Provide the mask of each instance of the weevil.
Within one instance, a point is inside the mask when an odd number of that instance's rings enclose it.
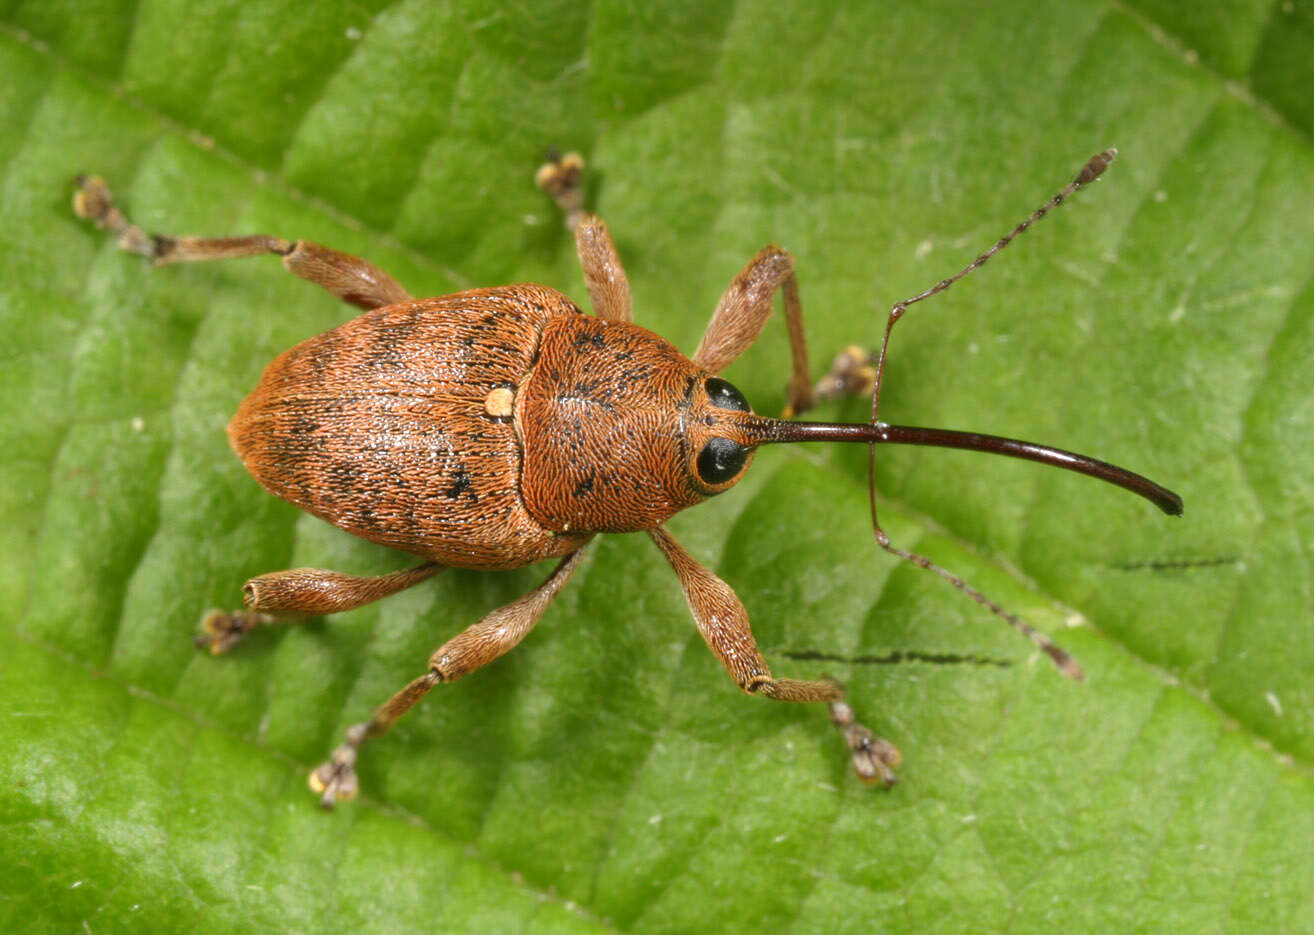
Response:
[[[242,585],[243,611],[207,613],[197,644],[220,655],[258,626],[354,609],[422,582],[446,568],[513,569],[557,557],[555,569],[527,595],[488,614],[435,650],[425,671],[385,702],[369,720],[355,725],[308,781],[326,809],[358,792],[355,764],[360,746],[383,733],[435,686],[462,677],[500,657],[523,640],[579,565],[585,546],[598,533],[645,531],[673,568],[701,636],[741,691],[783,701],[827,704],[860,780],[893,785],[898,749],[857,722],[837,681],[775,678],[754,641],[745,609],[731,587],[689,555],[662,525],[672,515],[735,486],[760,445],[814,440],[868,444],[870,472],[877,443],[932,445],[1007,454],[1088,474],[1135,492],[1174,516],[1183,510],[1178,495],[1131,471],[1058,449],[996,436],[892,425],[876,418],[890,332],[909,307],[945,290],[978,267],[1074,192],[1102,175],[1115,154],[1110,149],[1092,158],[1066,187],[958,273],[891,307],[878,353],[846,350],[818,383],[811,383],[793,257],[779,246],[766,246],[731,280],[691,358],[633,321],[628,280],[604,222],[581,208],[581,157],[552,155],[535,180],[557,202],[573,235],[594,315],[546,285],[520,284],[417,299],[386,273],[364,260],[314,243],[260,235],[214,238],[149,235],[126,219],[101,179],[81,177],[73,200],[76,213],[115,234],[120,247],[162,264],[274,254],[289,271],[365,311],[363,315],[288,349],[272,361],[227,427],[228,442],[264,489],[361,538],[417,555],[422,565],[371,578],[304,568],[259,575]],[[782,294],[792,362],[785,419],[756,415],[738,389],[717,375],[758,339],[778,293]],[[1068,677],[1082,677],[1076,662],[1056,644],[931,560],[893,545],[880,527],[870,480],[873,532],[881,548],[942,577],[1028,636]],[[832,396],[872,393],[871,421],[862,423],[799,422],[789,418]]]

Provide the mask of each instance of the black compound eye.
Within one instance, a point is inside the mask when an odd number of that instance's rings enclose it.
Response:
[[[715,377],[706,380],[705,387],[711,405],[719,408],[750,412],[750,406],[739,390],[725,380]]]
[[[700,479],[711,487],[727,482],[737,475],[744,466],[749,450],[736,442],[726,438],[714,437],[708,441],[697,457],[697,468]]]

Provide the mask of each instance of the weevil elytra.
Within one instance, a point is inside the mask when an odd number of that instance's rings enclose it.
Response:
[[[565,212],[595,315],[588,316],[566,296],[543,285],[521,284],[416,300],[390,276],[364,260],[314,244],[261,235],[211,238],[148,235],[126,219],[99,178],[81,178],[74,199],[75,212],[117,235],[119,247],[151,258],[157,264],[275,254],[288,270],[366,312],[285,352],[271,362],[228,426],[229,444],[265,489],[357,536],[422,557],[423,564],[369,579],[313,568],[262,574],[242,586],[244,611],[207,613],[196,643],[218,655],[253,629],[270,623],[353,609],[426,580],[446,568],[509,569],[559,557],[553,572],[529,594],[489,614],[437,648],[423,673],[382,705],[371,719],[347,729],[344,741],[308,780],[326,808],[358,791],[354,765],[360,745],[384,732],[435,685],[461,677],[496,659],[522,640],[575,570],[587,543],[600,532],[646,531],[674,570],[700,633],[741,691],[783,701],[827,703],[860,779],[892,785],[899,751],[857,723],[838,682],[774,678],[754,641],[744,607],[729,586],[685,552],[661,524],[674,514],[734,486],[760,445],[785,442],[838,441],[876,443],[936,445],[1007,454],[1086,473],[1138,493],[1170,514],[1181,514],[1180,497],[1141,476],[1084,456],[1008,438],[883,424],[875,414],[891,328],[909,306],[937,294],[974,270],[1077,189],[1100,176],[1113,157],[1112,149],[1095,156],[1068,186],[957,274],[891,307],[881,347],[874,356],[847,350],[818,384],[811,384],[792,256],[777,246],[764,247],[735,277],[717,305],[699,346],[689,359],[660,337],[632,323],[629,283],[604,223],[581,209],[579,156],[552,157],[535,178]],[[841,393],[872,393],[872,420],[855,424],[802,422],[756,416],[738,390],[717,375],[757,339],[780,291],[793,360],[786,417]],[[886,551],[936,573],[1020,630],[1072,678],[1081,671],[1064,651],[951,573],[892,544],[877,522],[873,491],[872,520],[877,542]]]

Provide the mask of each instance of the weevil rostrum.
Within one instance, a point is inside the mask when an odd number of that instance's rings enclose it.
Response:
[[[797,281],[789,252],[765,246],[730,282],[691,358],[632,321],[630,287],[605,224],[581,208],[581,157],[552,155],[535,180],[561,207],[575,241],[594,315],[546,285],[518,284],[417,300],[389,275],[362,259],[307,242],[262,235],[215,238],[148,235],[125,218],[101,179],[81,177],[73,202],[77,214],[114,233],[120,247],[161,264],[275,254],[291,272],[366,312],[281,354],[268,367],[227,427],[230,445],[264,489],[359,537],[418,556],[422,565],[369,578],[305,568],[259,575],[242,586],[243,611],[207,613],[197,645],[220,655],[257,626],[354,609],[422,582],[446,568],[514,569],[553,557],[561,561],[529,594],[488,614],[436,649],[422,673],[383,704],[370,720],[355,725],[308,781],[326,808],[357,793],[354,764],[362,743],[380,735],[436,685],[462,677],[502,656],[525,637],[578,566],[587,543],[598,533],[645,531],[674,569],[699,632],[741,691],[783,701],[827,704],[860,780],[892,785],[900,753],[857,722],[838,682],[774,677],[754,641],[745,609],[730,587],[686,552],[662,526],[671,515],[731,488],[744,474],[758,445],[788,442],[836,441],[877,443],[937,445],[1007,454],[1086,473],[1138,493],[1172,515],[1181,514],[1180,497],[1139,475],[1080,455],[1003,437],[883,424],[876,413],[890,331],[909,306],[944,290],[982,264],[1066,197],[1103,174],[1115,152],[1096,155],[1068,186],[957,274],[891,307],[880,351],[872,355],[848,349],[817,384],[810,382]],[[793,367],[785,419],[763,418],[718,374],[752,344],[763,329],[778,291],[782,294]],[[1081,678],[1069,654],[945,569],[891,544],[878,522],[872,496],[875,539],[884,550],[937,574],[1023,632],[1068,676]],[[827,397],[872,393],[872,419],[864,424],[801,422],[789,419]]]

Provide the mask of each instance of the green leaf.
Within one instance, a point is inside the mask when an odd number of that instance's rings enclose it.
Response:
[[[1314,211],[1314,20],[1304,4],[942,2],[899,6],[786,2],[555,3],[21,2],[0,2],[0,413],[0,822],[0,927],[5,931],[549,932],[1297,931],[1314,929],[1314,710],[1310,563],[1314,534]],[[324,815],[303,780],[351,725],[422,669],[432,647],[541,579],[544,567],[497,574],[453,572],[367,609],[255,636],[229,657],[198,655],[188,640],[204,608],[235,605],[246,577],[299,564],[376,574],[407,563],[265,496],[227,449],[222,426],[274,354],[351,313],[265,259],[151,270],[70,213],[74,174],[103,174],[135,219],[160,232],[302,236],[366,256],[420,294],[532,279],[585,295],[570,239],[530,177],[548,145],[581,150],[590,163],[589,203],[607,219],[629,271],[639,322],[692,350],[723,287],[763,243],[778,242],[795,254],[815,367],[843,345],[878,341],[888,306],[962,267],[1108,144],[1121,152],[1108,174],[946,295],[913,308],[895,331],[882,399],[883,418],[1032,438],[1124,464],[1182,492],[1187,515],[1174,521],[1120,491],[1035,465],[929,449],[880,451],[881,518],[896,543],[949,567],[1075,652],[1088,681],[1067,683],[999,621],[939,581],[885,555],[869,539],[862,449],[764,449],[740,487],[670,523],[675,536],[737,589],[777,673],[843,678],[860,717],[903,750],[902,783],[890,792],[859,787],[822,712],[740,697],[695,633],[673,576],[644,536],[604,537],[523,647],[468,679],[439,689],[361,757],[362,799]],[[779,324],[726,373],[763,412],[780,408],[788,354]],[[817,416],[862,421],[866,404],[852,400]]]

